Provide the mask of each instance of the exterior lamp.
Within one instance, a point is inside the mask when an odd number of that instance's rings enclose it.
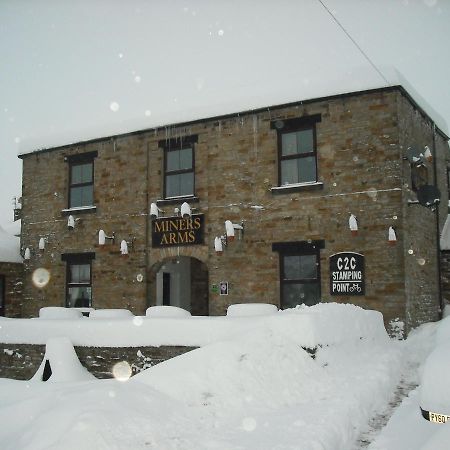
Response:
[[[393,246],[396,244],[397,240],[397,238],[395,230],[392,226],[390,226],[388,232],[388,241],[389,245]]]
[[[187,202],[184,202],[181,206],[181,217],[185,219],[191,217],[192,214],[191,209],[191,208]]]
[[[227,240],[231,242],[234,241],[235,235],[235,230],[233,224],[230,220],[226,220],[225,223],[225,228],[226,232]]]
[[[104,246],[106,242],[106,239],[111,240],[114,244],[115,239],[115,235],[113,231],[112,236],[107,236],[104,231],[104,230],[100,229],[98,235],[98,242],[100,246]]]
[[[126,241],[124,240],[122,240],[120,246],[120,251],[122,256],[127,256],[128,254],[128,245]]]
[[[430,162],[434,159],[433,158],[430,148],[428,146],[424,146],[425,150],[423,155],[428,162]]]
[[[222,238],[220,237],[215,237],[214,244],[215,249],[216,253],[218,256],[222,255],[223,251],[223,245]]]
[[[357,219],[352,213],[349,218],[349,227],[351,231],[352,236],[356,236],[358,231],[358,226]]]
[[[67,226],[69,230],[73,230],[75,227],[75,220],[73,216],[71,215],[69,215],[67,223]]]
[[[157,219],[159,216],[159,212],[161,211],[158,207],[156,203],[151,203],[150,208],[150,217],[153,219]]]
[[[44,251],[45,249],[45,240],[42,236],[39,241],[39,242],[38,246],[39,250]]]

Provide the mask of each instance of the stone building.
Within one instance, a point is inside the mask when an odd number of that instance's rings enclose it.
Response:
[[[21,312],[23,277],[23,265],[22,258],[20,254],[20,242],[19,237],[10,234],[6,232],[0,226],[0,316],[15,317],[20,317]]]
[[[43,305],[128,309],[141,316],[150,305],[172,305],[184,307],[194,315],[222,315],[232,303],[268,302],[284,308],[324,301],[348,302],[383,312],[387,324],[398,319],[408,327],[439,318],[443,300],[440,287],[439,235],[447,216],[448,193],[447,168],[449,161],[448,137],[401,85],[303,101],[161,127],[40,150],[23,155],[22,251],[31,254],[25,262],[23,317],[36,316]],[[440,190],[440,203],[433,201],[438,195],[434,186]]]

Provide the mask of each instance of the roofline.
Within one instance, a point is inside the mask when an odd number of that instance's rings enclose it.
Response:
[[[116,138],[132,136],[156,130],[160,128],[171,127],[183,127],[192,126],[200,123],[221,120],[225,120],[237,116],[242,116],[259,113],[318,102],[363,95],[371,94],[381,92],[389,92],[397,90],[425,117],[429,119],[435,126],[436,131],[447,141],[450,139],[436,124],[430,116],[417,102],[401,84],[384,87],[350,92],[339,94],[292,102],[236,112],[222,115],[207,117],[190,121],[180,122],[161,125],[137,130],[129,132],[105,136],[58,146],[40,149],[17,155],[19,159],[23,159],[28,156],[68,148],[77,145],[83,145],[90,144]]]

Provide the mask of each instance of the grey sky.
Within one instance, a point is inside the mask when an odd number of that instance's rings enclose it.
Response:
[[[246,0],[211,1],[193,0],[70,1],[58,0],[1,0],[0,5],[0,220],[0,225],[7,225],[12,219],[11,197],[21,194],[21,162],[17,158],[18,151],[29,150],[169,123],[239,110],[234,108],[263,106],[294,99],[301,100],[306,92],[315,93],[332,84],[348,89],[348,79],[357,82],[358,68],[365,66],[375,81],[376,75],[354,45],[330,17],[318,0],[282,0],[278,1]],[[378,67],[395,65],[423,98],[450,124],[450,57],[450,0],[323,0],[352,37]]]

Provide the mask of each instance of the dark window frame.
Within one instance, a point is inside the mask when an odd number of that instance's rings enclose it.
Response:
[[[84,307],[92,307],[93,300],[92,271],[92,262],[95,258],[95,253],[72,253],[68,254],[62,254],[61,259],[66,262],[66,268],[65,291],[65,307],[75,307],[70,305],[69,298],[69,289],[79,287],[89,287],[91,290],[91,297],[89,301],[89,305]],[[71,283],[71,265],[89,265],[89,283]]]
[[[429,172],[427,167],[423,164],[411,164],[411,190],[417,193],[421,186],[428,184],[429,176]]]
[[[278,164],[278,187],[292,187],[311,184],[319,182],[318,177],[318,162],[317,139],[317,129],[316,124],[322,121],[320,113],[315,115],[285,120],[276,120],[271,123],[271,128],[277,131]],[[315,161],[315,173],[314,180],[304,182],[294,183],[282,184],[282,161],[297,160],[314,157]],[[282,141],[285,134],[297,132],[307,130],[312,130],[313,138],[313,151],[304,153],[299,153],[283,156],[283,150]]]
[[[159,143],[159,147],[164,150],[163,175],[163,198],[167,200],[185,198],[191,198],[195,197],[196,187],[195,164],[196,160],[195,155],[196,146],[198,139],[196,134],[191,136],[183,137],[161,141]],[[186,194],[182,194],[175,196],[167,196],[167,177],[185,174],[192,173],[193,181],[193,186],[192,193]],[[167,167],[168,163],[168,153],[172,151],[180,151],[187,148],[191,148],[192,152],[191,168],[185,169],[173,170],[169,171]]]
[[[285,285],[312,284],[316,284],[318,287],[318,304],[320,301],[322,292],[321,285],[321,273],[320,250],[324,248],[324,240],[319,241],[302,241],[294,242],[276,243],[272,245],[273,251],[277,251],[279,254],[279,269],[280,291],[280,308],[282,309],[291,307],[284,304]],[[284,278],[285,264],[284,260],[286,256],[306,256],[309,255],[316,255],[316,278],[309,278],[287,279]]]
[[[68,208],[71,209],[82,208],[86,207],[95,206],[94,197],[95,168],[94,160],[98,156],[98,152],[94,151],[96,152],[91,152],[72,155],[65,157],[65,159],[68,163],[69,171],[68,198]],[[75,188],[86,187],[91,185],[92,189],[92,204],[88,205],[82,205],[72,206],[72,189]],[[85,165],[90,163],[92,167],[92,177],[91,181],[87,182],[79,183],[73,183],[72,176],[73,178],[73,168],[77,166]]]
[[[6,312],[6,279],[5,275],[0,275],[0,316],[5,316]]]

